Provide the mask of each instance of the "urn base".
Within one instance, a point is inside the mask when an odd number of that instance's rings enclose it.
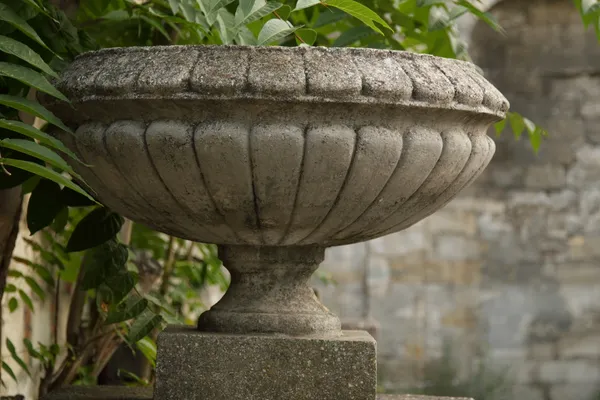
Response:
[[[298,336],[254,334],[232,334],[200,332],[193,328],[172,326],[159,335],[154,400],[376,400],[376,341],[365,331],[343,331],[340,336],[334,337],[316,335]]]

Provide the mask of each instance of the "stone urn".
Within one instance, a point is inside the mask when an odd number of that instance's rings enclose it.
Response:
[[[58,86],[72,101],[75,108],[45,100],[47,106],[75,130],[75,134],[60,137],[90,168],[73,165],[104,204],[132,220],[177,237],[219,245],[219,254],[231,276],[231,286],[222,299],[200,317],[197,328],[170,327],[159,336],[155,399],[260,400],[373,400],[376,395],[376,352],[374,339],[362,331],[341,331],[340,320],[317,300],[307,281],[323,259],[325,248],[368,240],[405,229],[442,207],[481,173],[494,154],[494,143],[486,134],[489,126],[505,116],[509,102],[468,63],[412,53],[366,49],[347,49],[222,46],[171,46],[111,49],[88,53],[77,58],[64,74]]]

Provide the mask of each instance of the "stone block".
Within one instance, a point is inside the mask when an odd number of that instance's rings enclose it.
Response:
[[[376,342],[366,331],[346,331],[339,337],[264,335],[237,335],[200,332],[188,327],[170,327],[159,335],[154,400],[292,400],[374,400],[376,396]]]
[[[551,189],[559,189],[563,188],[566,182],[566,172],[564,167],[560,165],[545,164],[543,165],[536,165],[530,166],[527,170],[525,178],[525,184],[527,188],[534,189],[548,190]]]
[[[578,261],[590,260],[593,259],[600,258],[600,238],[599,234],[594,236],[575,236],[571,238],[568,242],[569,249],[569,253],[571,260]]]
[[[544,143],[536,157],[540,162],[557,163],[567,165],[574,161],[576,151],[585,144],[585,125],[583,120],[568,118],[560,115],[549,120],[544,124],[548,129],[551,134]],[[527,151],[532,151],[528,148]]]
[[[600,283],[600,266],[594,262],[585,262],[577,261],[579,262],[562,263],[556,266],[553,276],[561,283],[566,284],[573,284],[584,285]],[[598,343],[600,347],[600,337],[598,337],[599,342]]]
[[[543,390],[540,388],[529,385],[514,385],[512,392],[512,396],[511,400],[546,400]]]
[[[600,116],[594,116],[594,118],[586,119],[585,122],[585,130],[586,136],[589,141],[595,145],[600,145]],[[588,112],[592,112],[589,109]]]
[[[412,226],[406,230],[381,237],[373,240],[368,243],[373,253],[386,256],[406,256],[429,248],[429,239],[425,230],[424,220]]]
[[[475,213],[464,212],[454,212],[451,210],[440,210],[425,219],[427,225],[431,231],[449,233],[454,233],[463,234],[469,236],[475,235],[477,231],[477,221]]]
[[[482,248],[480,242],[477,240],[459,235],[441,234],[434,238],[434,247],[433,260],[453,261],[474,261],[480,258]]]
[[[550,390],[550,400],[596,400],[597,396],[600,391],[600,385],[596,382],[585,384],[575,384],[553,385]]]
[[[540,343],[533,343],[527,346],[527,355],[529,359],[536,361],[543,361],[550,360],[556,358],[556,347],[554,343],[542,342]]]
[[[550,383],[592,383],[600,380],[600,367],[597,361],[577,360],[556,360],[542,363],[539,368],[539,378],[541,382]]]
[[[600,334],[596,333],[580,337],[568,337],[559,341],[558,348],[559,354],[561,358],[592,358],[600,359]]]

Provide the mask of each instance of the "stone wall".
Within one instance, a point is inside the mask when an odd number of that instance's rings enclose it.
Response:
[[[517,141],[508,133],[497,139],[497,153],[486,173],[468,191],[439,212],[407,230],[364,244],[329,249],[325,269],[338,284],[318,287],[322,300],[345,320],[374,318],[378,324],[380,384],[388,391],[398,391],[422,381],[425,362],[440,356],[445,339],[452,342],[458,370],[465,376],[474,373],[473,361],[486,356],[496,368],[509,367],[514,395],[509,400],[596,400],[600,390],[600,47],[592,31],[586,32],[570,0],[503,0],[492,9],[508,33],[503,37],[479,22],[473,29],[471,47],[473,58],[511,102],[512,108],[547,128],[551,135],[535,156],[525,138]]]

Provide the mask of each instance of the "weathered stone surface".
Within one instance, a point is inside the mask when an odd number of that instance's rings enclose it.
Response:
[[[43,400],[153,400],[153,392],[152,388],[137,388],[118,386],[95,386],[91,387],[79,386],[71,386],[53,392],[43,398]],[[400,395],[378,394],[376,400],[472,400],[474,399],[460,398],[440,397],[416,395]],[[188,397],[182,397],[177,400],[183,400],[188,399]],[[203,397],[202,400],[209,400]],[[259,396],[258,400],[263,400]],[[13,400],[12,398],[7,400]]]
[[[48,105],[79,131],[74,148],[84,159],[93,160],[97,179],[90,181],[105,204],[133,220],[138,220],[158,230],[198,241],[234,245],[333,245],[356,242],[402,230],[443,206],[483,171],[494,151],[494,144],[485,134],[486,128],[505,114],[509,103],[468,63],[408,53],[363,49],[346,49],[222,46],[161,47],[101,50],[77,58],[58,86],[70,97],[78,112],[46,100]],[[83,65],[94,79],[79,79]],[[179,61],[176,68],[168,68],[170,56]],[[103,65],[102,71],[93,71],[94,65]],[[152,71],[165,71],[154,78]],[[131,188],[129,197],[122,188]]]
[[[600,378],[600,367],[597,362],[584,360],[557,360],[545,362],[539,366],[539,378],[541,382],[560,383],[574,383],[597,382]]]
[[[159,335],[156,376],[155,400],[335,400],[343,399],[372,400],[376,398],[376,342],[370,335],[361,331],[346,331],[338,338],[323,338],[319,336],[294,337],[274,335],[249,335],[209,334],[182,327],[170,327]]]
[[[565,168],[560,165],[544,164],[546,165],[534,166],[529,167],[526,173],[525,180],[525,185],[530,188],[535,189],[547,190],[563,188],[566,182],[566,175]]]
[[[598,397],[600,387],[596,381],[591,383],[583,384],[571,384],[553,385],[550,390],[550,398],[553,400],[565,400],[569,399],[577,400],[581,399],[585,400],[589,399],[594,400]]]
[[[177,237],[220,245],[220,256],[233,277],[226,295],[199,319],[198,328],[206,333],[171,330],[160,337],[156,393],[157,399],[266,399],[373,400],[375,395],[375,343],[364,333],[341,332],[339,320],[317,300],[307,281],[322,259],[324,247],[363,241],[403,230],[443,207],[481,174],[495,152],[495,142],[486,135],[488,127],[505,116],[509,102],[470,63],[410,53],[367,49],[330,49],[311,47],[173,46],[101,50],[79,57],[57,85],[71,99],[76,110],[44,97],[44,102],[76,130],[75,139],[66,142],[85,162],[93,160],[94,168],[74,165],[96,190],[103,203],[132,220]],[[432,274],[448,282],[451,268],[460,269],[458,283],[477,282],[480,264],[473,261],[478,242],[449,236],[436,244],[442,256],[458,245],[472,250],[446,263],[432,264]],[[392,272],[383,257],[371,274],[365,274],[367,290],[384,295]],[[449,312],[446,323],[456,325],[469,311]],[[268,333],[294,336],[257,336]]]
[[[111,386],[95,386],[91,387],[81,386],[71,386],[51,392],[42,399],[45,400],[153,400],[153,389],[150,387],[133,387]]]
[[[581,359],[590,358],[595,358],[600,359],[600,333],[594,335],[592,334],[579,337],[567,337],[560,340],[558,344],[558,351],[561,358],[577,358]]]
[[[231,283],[227,291],[217,304],[200,316],[197,329],[210,332],[245,333],[281,333],[295,335],[304,335],[318,333],[323,336],[327,335],[335,336],[340,334],[340,320],[319,302],[308,282],[312,274],[318,267],[324,256],[324,248],[315,246],[299,247],[219,246],[219,256],[232,275]]]
[[[473,239],[458,235],[441,234],[434,237],[433,260],[450,261],[471,261],[480,259],[481,247],[480,242]]]
[[[515,385],[512,390],[512,400],[545,400],[547,399],[542,389],[534,386],[528,385]],[[558,400],[563,400],[561,399],[555,399]]]
[[[472,399],[465,398],[447,397],[432,396],[414,395],[378,395],[376,400],[474,400]]]

